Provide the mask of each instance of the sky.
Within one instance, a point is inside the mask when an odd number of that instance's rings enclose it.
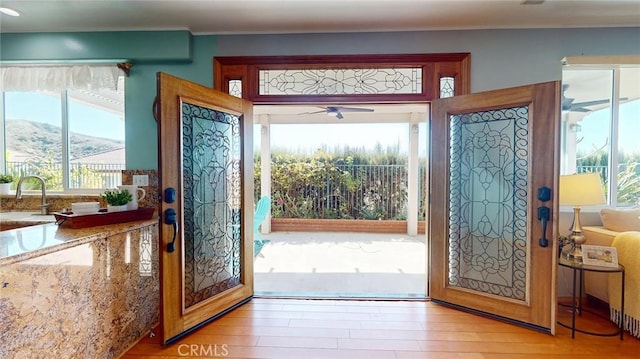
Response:
[[[61,126],[61,101],[59,97],[38,93],[12,92],[5,92],[5,111],[7,120],[15,120],[19,119],[53,124]],[[70,106],[71,124],[71,131],[82,134],[123,141],[125,137],[125,131],[124,122],[120,120],[120,117],[110,112],[98,110],[96,108],[84,105],[73,101]]]
[[[610,108],[606,108],[601,110],[595,111],[584,117],[580,123],[580,131],[577,138],[584,137],[584,140],[578,144],[578,153],[589,153],[593,151],[594,146],[599,147],[606,144],[610,136],[610,130],[609,125],[611,114]],[[622,151],[628,154],[636,153],[640,155],[640,100],[635,100],[620,105],[619,124],[619,133],[618,135],[619,147]]]

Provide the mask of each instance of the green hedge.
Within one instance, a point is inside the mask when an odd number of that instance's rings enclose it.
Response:
[[[271,179],[272,217],[277,218],[338,219],[407,219],[407,158],[393,149],[378,149],[372,153],[362,150],[345,149],[331,153],[320,150],[313,155],[293,154],[282,151],[274,151],[271,160]],[[257,201],[260,194],[260,158],[258,154],[254,164],[255,176],[255,196]]]

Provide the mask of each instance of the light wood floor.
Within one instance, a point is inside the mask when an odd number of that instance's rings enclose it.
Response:
[[[620,341],[619,337],[599,337],[576,333],[576,339],[571,339],[570,330],[557,326],[556,337],[490,319],[448,308],[429,302],[359,301],[274,299],[257,298],[214,322],[187,336],[175,344],[165,347],[160,344],[158,337],[143,339],[122,357],[127,359],[204,357],[309,359],[314,358],[346,359],[473,358],[540,358],[547,359],[556,358],[597,359],[606,358],[640,358],[640,340],[627,335]],[[612,329],[606,321],[586,315],[579,324],[591,330]],[[558,319],[571,321],[568,310],[560,306]]]

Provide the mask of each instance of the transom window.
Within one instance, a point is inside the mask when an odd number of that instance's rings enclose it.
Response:
[[[422,68],[418,67],[411,68],[350,68],[292,69],[259,70],[259,95],[332,95],[339,94],[343,95],[356,94],[418,94],[422,92]]]
[[[271,104],[312,103],[316,104],[357,103],[423,102],[451,96],[469,93],[470,57],[468,53],[452,53],[444,54],[345,55],[309,56],[217,57],[214,60],[214,87],[221,91],[250,100],[257,104]]]

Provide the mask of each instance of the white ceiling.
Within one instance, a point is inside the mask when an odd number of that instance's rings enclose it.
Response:
[[[373,112],[351,112],[347,110],[343,111],[344,118],[340,119],[334,116],[328,116],[325,105],[254,105],[254,122],[259,123],[261,119],[259,115],[268,115],[269,123],[287,124],[300,123],[369,123],[410,122],[413,113],[420,114],[420,118],[424,119],[429,111],[428,104],[424,103],[400,104],[347,104],[346,107],[353,108],[369,109]]]
[[[163,30],[186,29],[195,34],[243,34],[394,31],[417,30],[484,29],[640,26],[640,0],[547,0],[539,5],[522,5],[523,0],[208,0],[199,0],[1,0],[1,6],[11,8],[21,13],[21,17],[12,17],[2,14],[0,20],[0,32],[112,31],[117,30]]]

